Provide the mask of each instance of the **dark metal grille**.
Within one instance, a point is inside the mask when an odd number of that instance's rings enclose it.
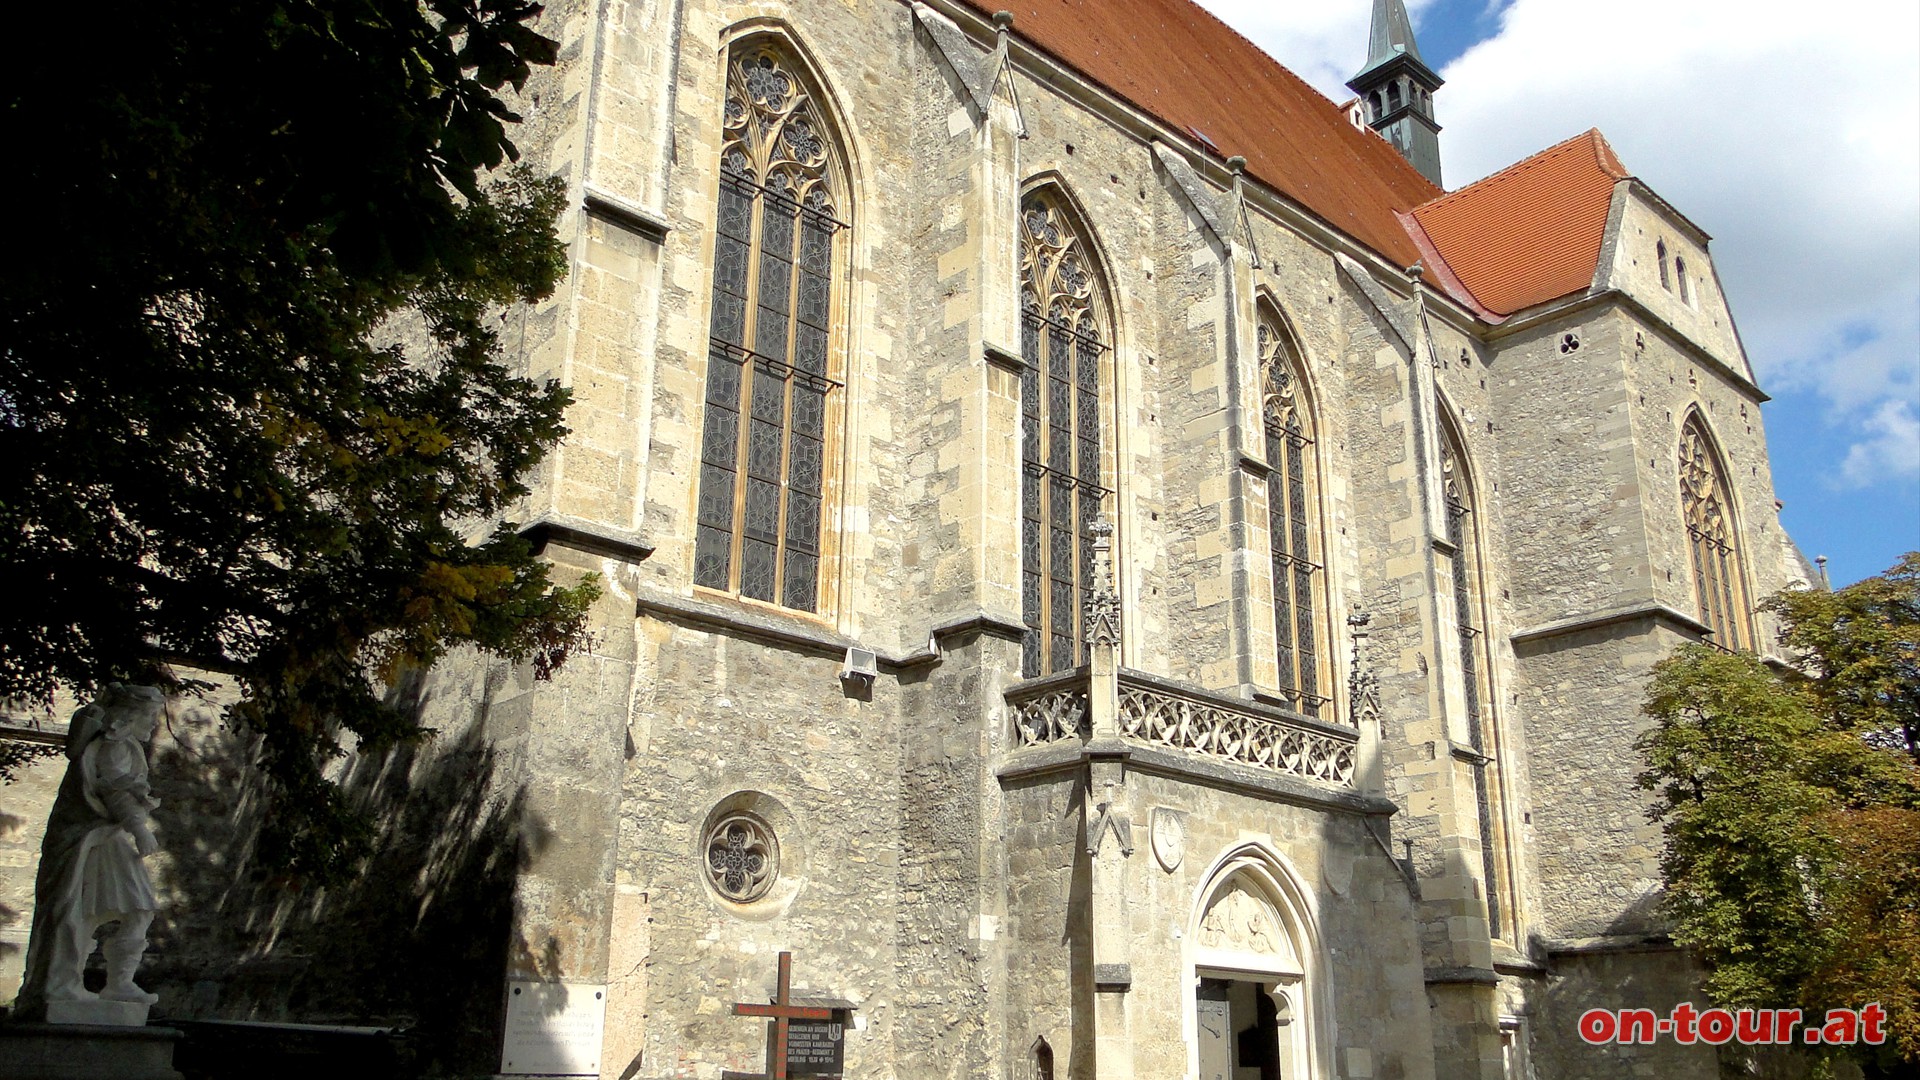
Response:
[[[1080,605],[1092,586],[1092,539],[1087,526],[1101,513],[1107,489],[1101,486],[1099,372],[1106,349],[1097,327],[1092,284],[1075,236],[1058,208],[1043,197],[1031,197],[1023,204],[1021,247],[1023,311],[1021,323],[1022,478],[1021,515],[1022,612],[1027,631],[1023,645],[1022,673],[1029,677],[1066,669],[1086,660]]]
[[[803,611],[817,610],[828,418],[839,382],[829,377],[832,266],[836,234],[846,226],[835,218],[826,181],[826,156],[806,95],[775,54],[761,50],[732,65],[717,217],[712,314],[695,547],[695,583]]]
[[[1680,460],[1683,513],[1688,536],[1699,620],[1709,628],[1709,643],[1734,651],[1745,647],[1746,616],[1742,603],[1740,560],[1728,511],[1729,501],[1720,469],[1696,414],[1683,427]]]
[[[1257,327],[1263,380],[1263,424],[1267,459],[1271,469],[1267,479],[1268,517],[1279,694],[1291,708],[1311,717],[1321,717],[1329,700],[1319,692],[1320,674],[1316,627],[1319,608],[1316,599],[1320,565],[1311,559],[1314,513],[1309,476],[1314,443],[1297,392],[1296,376],[1281,330],[1268,320]]]
[[[1443,424],[1441,465],[1446,503],[1448,540],[1453,549],[1451,578],[1458,633],[1458,655],[1461,672],[1467,733],[1471,749],[1482,759],[1474,766],[1474,788],[1490,934],[1504,938],[1503,908],[1492,793],[1492,754],[1485,732],[1481,683],[1483,632],[1473,624],[1475,609],[1472,566],[1475,551],[1470,545],[1470,489],[1451,433]]]
[[[1068,668],[1085,661],[1080,614],[1082,599],[1091,588],[1092,540],[1086,525],[1100,514],[1107,490],[1099,484],[1098,359],[1105,347],[1030,312],[1023,316],[1023,357],[1027,366],[1022,376],[1023,434],[1022,545],[1023,619],[1028,628],[1023,657],[1023,674],[1030,677]]]

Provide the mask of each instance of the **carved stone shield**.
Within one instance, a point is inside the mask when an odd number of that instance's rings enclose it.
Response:
[[[1180,866],[1184,858],[1185,836],[1184,813],[1166,808],[1155,808],[1151,813],[1150,834],[1150,845],[1156,859],[1165,871],[1172,872]]]

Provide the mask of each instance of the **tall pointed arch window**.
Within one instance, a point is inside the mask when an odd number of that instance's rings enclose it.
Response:
[[[1474,767],[1474,788],[1490,934],[1497,938],[1505,938],[1504,886],[1496,827],[1496,751],[1485,704],[1492,699],[1483,682],[1491,668],[1486,636],[1478,623],[1480,590],[1473,490],[1459,438],[1451,419],[1443,416],[1440,426],[1441,477],[1447,517],[1447,539],[1452,548],[1451,586],[1457,625],[1457,659],[1462,677],[1464,716],[1470,749],[1479,757]]]
[[[1690,551],[1698,617],[1708,627],[1712,642],[1732,651],[1748,647],[1747,614],[1737,540],[1727,488],[1713,445],[1696,412],[1683,424],[1680,449],[1680,471],[1682,506]]]
[[[1263,306],[1256,330],[1261,376],[1263,425],[1268,466],[1268,523],[1279,692],[1289,707],[1308,716],[1321,717],[1328,700],[1322,692],[1321,654],[1318,621],[1323,610],[1321,564],[1313,557],[1318,517],[1312,477],[1314,441],[1312,420],[1300,387],[1298,364],[1289,339],[1277,317]]]
[[[736,47],[728,63],[695,557],[695,584],[807,612],[818,610],[829,431],[841,388],[831,342],[835,267],[845,230],[844,185],[838,156],[816,102],[779,45],[762,39]]]
[[[1084,241],[1057,195],[1043,188],[1023,198],[1021,211],[1020,266],[1022,295],[1022,607],[1024,624],[1023,675],[1031,677],[1069,668],[1086,660],[1081,612],[1092,569],[1090,523],[1100,515],[1107,490],[1101,484],[1100,367],[1109,346],[1101,300]]]

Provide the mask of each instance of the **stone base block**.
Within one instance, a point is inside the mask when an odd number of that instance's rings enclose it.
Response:
[[[176,1028],[68,1023],[0,1023],[0,1080],[184,1080],[172,1066],[174,1047],[182,1035]],[[146,1005],[135,1006],[145,1013]]]
[[[45,1023],[53,1025],[84,1025],[142,1027],[146,1024],[151,1006],[141,1003],[96,998],[79,1000],[47,1002],[45,1008]]]

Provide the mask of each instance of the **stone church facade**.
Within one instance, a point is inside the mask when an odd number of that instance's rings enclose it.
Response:
[[[572,436],[543,466],[527,527],[555,563],[604,579],[593,648],[548,683],[520,671],[448,664],[415,690],[442,743],[489,746],[479,801],[512,806],[522,847],[504,882],[502,966],[471,973],[474,1011],[492,1019],[511,980],[605,993],[599,1075],[647,1080],[762,1072],[768,1030],[728,1009],[772,996],[776,954],[794,954],[796,996],[844,1010],[849,1079],[1713,1077],[1711,1048],[1584,1046],[1574,1022],[1587,1006],[1669,1008],[1696,979],[1654,917],[1659,835],[1633,785],[1639,700],[1650,666],[1682,641],[1764,650],[1773,634],[1753,602],[1810,574],[1778,522],[1754,382],[1699,228],[1629,173],[1592,131],[1449,195],[1404,158],[1436,135],[1434,90],[1398,0],[1382,0],[1353,118],[1184,0],[925,0],[555,0],[542,21],[563,55],[528,93],[522,152],[569,183],[572,274],[553,301],[508,319],[529,370],[573,387]],[[188,962],[183,928],[173,977],[203,1015],[242,1016],[240,999]],[[250,998],[279,1019],[327,1017]]]

